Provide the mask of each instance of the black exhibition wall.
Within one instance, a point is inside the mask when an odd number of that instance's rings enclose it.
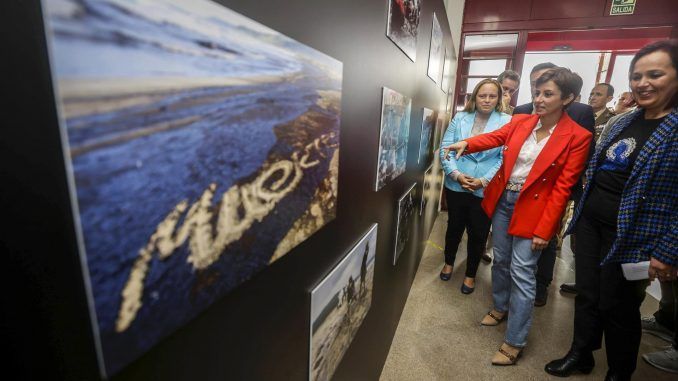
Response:
[[[378,380],[436,213],[432,206],[419,216],[419,196],[426,164],[417,162],[423,106],[435,110],[445,109],[445,93],[426,75],[434,11],[440,23],[448,56],[453,48],[443,0],[423,0],[415,63],[385,36],[389,1],[299,1],[220,1],[220,4],[338,60],[343,63],[337,217],[277,261],[215,302],[199,315],[153,346],[150,350],[112,376],[114,380],[300,380],[308,379],[309,355],[310,292],[333,268],[374,223],[379,223],[371,308],[333,376],[338,380]],[[2,336],[9,355],[3,359],[5,373],[18,375],[22,379],[58,379],[91,380],[101,378],[76,231],[77,223],[73,218],[69,174],[65,161],[47,45],[40,2],[36,0],[8,0],[1,5],[3,53],[3,122],[0,134],[0,201],[5,222],[0,237],[0,248],[6,261],[2,268]],[[383,85],[412,98],[412,103],[406,172],[378,191],[374,192]],[[397,199],[415,182],[415,216],[407,245],[395,267],[392,263],[396,235]]]

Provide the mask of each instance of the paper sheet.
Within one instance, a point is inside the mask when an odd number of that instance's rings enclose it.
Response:
[[[624,277],[628,280],[640,280],[649,278],[648,270],[649,270],[650,261],[642,261],[644,262],[632,263],[624,263],[621,265]]]

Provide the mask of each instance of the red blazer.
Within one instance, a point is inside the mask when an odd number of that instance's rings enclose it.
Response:
[[[592,138],[592,134],[575,122],[564,112],[552,134],[531,169],[514,208],[508,231],[512,235],[527,238],[539,237],[549,241],[557,230],[571,191],[572,186],[576,183],[585,167]],[[504,191],[522,146],[538,123],[538,115],[514,115],[510,122],[495,131],[467,139],[468,145],[466,153],[473,153],[504,145],[502,165],[484,191],[482,206],[487,215],[491,217],[500,198]]]

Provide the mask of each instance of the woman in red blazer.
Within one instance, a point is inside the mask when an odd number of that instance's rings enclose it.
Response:
[[[482,205],[485,212],[492,218],[494,262],[492,268],[493,308],[482,320],[481,325],[496,326],[508,317],[508,323],[504,342],[491,361],[495,365],[514,365],[524,346],[531,324],[536,288],[535,270],[540,253],[557,230],[572,188],[578,179],[585,166],[592,137],[591,133],[573,121],[564,111],[581,90],[581,81],[576,74],[565,68],[554,68],[543,73],[537,81],[533,100],[535,113],[531,115],[517,115],[506,125],[495,131],[452,144],[446,149],[456,151],[458,157],[465,153],[472,153],[498,147],[503,145],[503,164],[487,187]]]

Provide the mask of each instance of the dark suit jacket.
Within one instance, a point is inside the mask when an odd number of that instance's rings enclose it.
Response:
[[[594,130],[595,120],[593,110],[591,106],[576,102],[567,108],[567,112],[571,119],[584,128],[593,134]],[[532,114],[533,108],[532,102],[527,104],[519,105],[513,111],[513,115],[518,114]]]
[[[591,132],[591,141],[589,153],[589,160],[595,151],[595,141],[593,138],[595,131],[595,120],[593,110],[591,106],[577,102],[575,102],[568,107],[566,111],[572,120],[582,127]],[[519,105],[513,111],[513,115],[520,114],[532,114],[533,108],[532,102],[527,104]],[[571,198],[578,201],[583,191],[583,183],[580,179],[573,188]]]

